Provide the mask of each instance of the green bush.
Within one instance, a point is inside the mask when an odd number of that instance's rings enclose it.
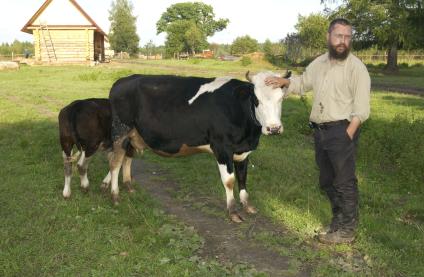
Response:
[[[247,56],[243,56],[241,60],[241,64],[244,66],[248,66],[248,65],[252,64],[252,62],[251,58]]]

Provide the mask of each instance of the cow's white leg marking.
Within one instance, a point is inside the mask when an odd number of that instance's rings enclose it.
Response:
[[[72,168],[72,152],[70,157],[67,157],[65,153],[62,150],[62,154],[64,163],[64,173],[65,177],[63,193],[63,197],[65,198],[69,198],[71,194],[71,189],[70,184],[71,186]]]
[[[240,190],[240,195],[239,193],[240,199],[241,204],[242,202],[243,207],[247,213],[251,214],[255,214],[257,213],[257,209],[254,206],[250,205],[249,200],[249,195],[245,189],[241,189],[243,190]]]
[[[102,189],[105,185],[107,189],[107,187],[108,187],[111,181],[111,172],[109,171],[107,175],[105,177],[102,182]]]
[[[89,186],[89,182],[87,174],[88,165],[90,160],[90,158],[85,158],[85,154],[85,152],[83,152],[81,156],[82,157],[84,157],[84,159],[81,159],[79,160],[77,165],[80,177],[81,183],[81,187],[83,190],[87,190]]]
[[[240,190],[240,195],[239,193],[240,198],[240,202],[244,205],[242,206],[246,206],[248,203],[248,198],[249,196],[246,190],[245,189],[241,189],[243,190]]]
[[[82,151],[81,156],[80,156],[78,161],[77,164],[77,165],[82,166],[85,159],[85,151]]]
[[[101,186],[102,191],[105,192],[108,188],[110,184],[111,180],[111,173],[109,170],[108,173],[103,180]],[[110,165],[110,163],[111,159],[113,155],[113,152],[107,152],[107,158]]]
[[[203,84],[199,89],[195,96],[193,97],[188,101],[189,105],[190,105],[201,95],[207,92],[212,92],[218,89],[226,83],[231,80],[231,77],[221,77],[217,78],[213,81],[209,83]]]

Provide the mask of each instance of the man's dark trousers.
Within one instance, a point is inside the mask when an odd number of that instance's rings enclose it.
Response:
[[[327,195],[330,201],[333,214],[332,225],[336,223],[337,229],[349,232],[354,232],[358,223],[358,192],[357,179],[355,173],[355,160],[360,130],[358,128],[352,140],[348,135],[346,131],[349,121],[343,121],[336,125],[315,125],[314,131],[316,161],[320,171],[319,181],[320,187]]]

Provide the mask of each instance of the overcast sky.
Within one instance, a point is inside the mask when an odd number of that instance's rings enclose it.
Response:
[[[298,15],[307,15],[320,12],[324,9],[319,0],[260,0],[256,1],[236,0],[201,0],[203,2],[212,6],[217,18],[228,18],[230,22],[225,30],[218,32],[212,37],[207,38],[209,42],[222,43],[231,43],[236,37],[248,35],[256,39],[260,42],[264,42],[267,38],[275,42],[285,37],[287,33],[295,31],[294,26],[296,24]],[[3,2],[0,11],[0,42],[12,42],[16,39],[23,41],[32,41],[32,36],[20,31],[21,29],[41,6],[46,0],[8,0]],[[163,44],[165,40],[165,34],[156,35],[156,23],[166,8],[173,4],[187,1],[163,0],[131,0],[134,6],[133,13],[137,18],[137,31],[140,38],[140,45],[144,46],[150,39],[157,45]],[[75,0],[103,30],[108,33],[110,25],[108,18],[112,0]],[[62,15],[66,17],[66,10]]]

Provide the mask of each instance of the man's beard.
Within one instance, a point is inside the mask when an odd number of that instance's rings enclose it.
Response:
[[[334,46],[329,42],[328,45],[328,49],[330,57],[331,58],[338,60],[345,60],[350,52],[350,46],[349,48],[346,44],[342,43]],[[336,48],[343,45],[344,47],[345,45],[345,50],[342,52],[337,52]]]

